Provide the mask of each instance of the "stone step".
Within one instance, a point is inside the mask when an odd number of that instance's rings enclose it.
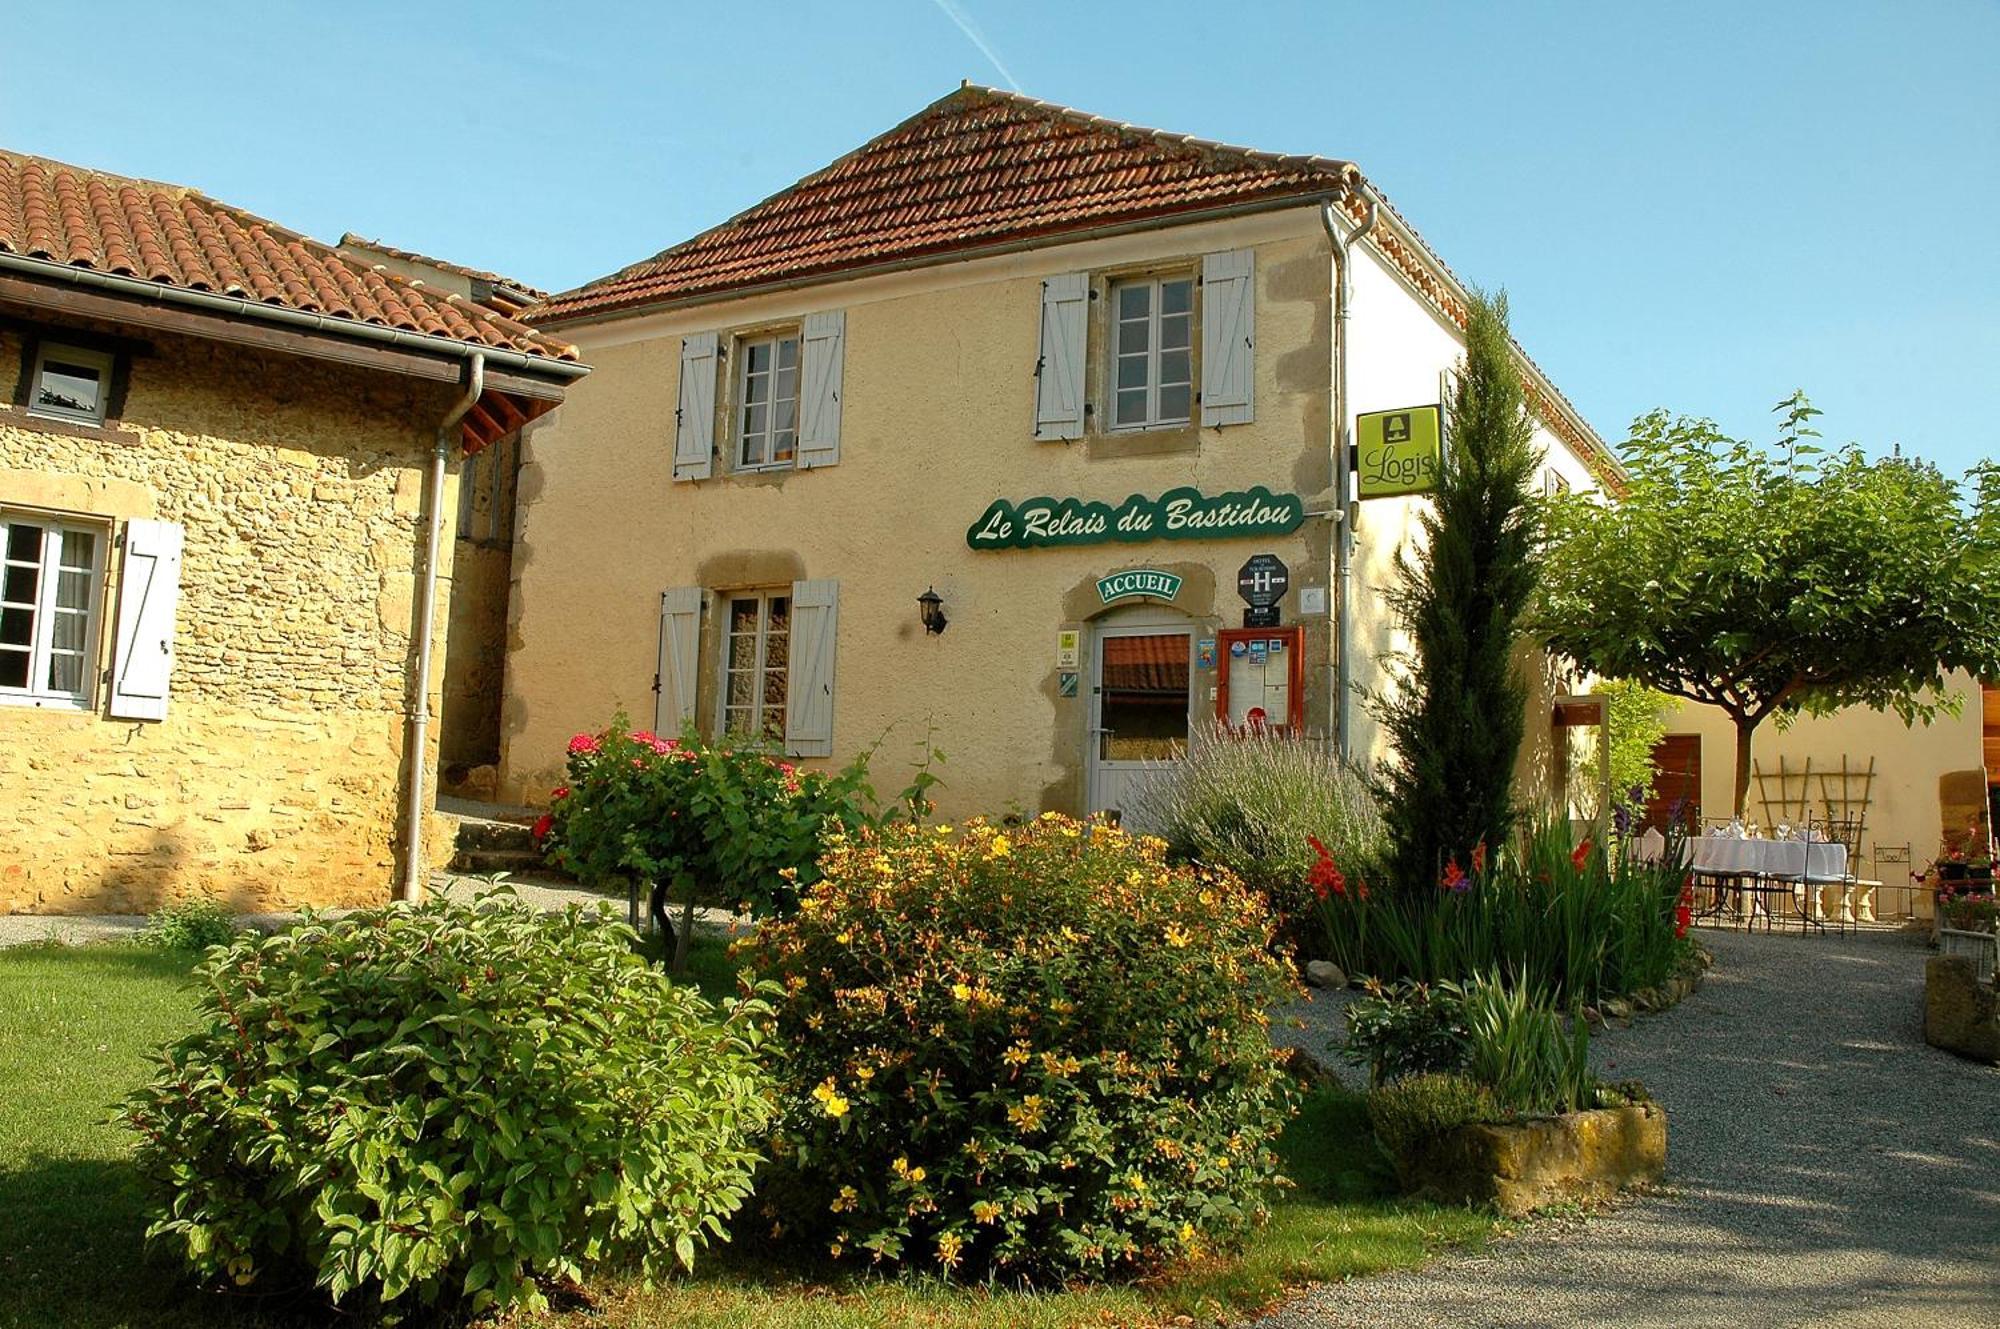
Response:
[[[453,843],[459,852],[486,850],[503,851],[532,851],[534,847],[531,825],[525,823],[477,818],[459,818]]]
[[[533,848],[466,846],[461,843],[451,861],[450,870],[454,872],[485,875],[500,872],[516,874],[542,873],[546,870],[541,854]]]

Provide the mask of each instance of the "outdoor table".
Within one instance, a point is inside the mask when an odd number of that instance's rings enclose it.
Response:
[[[1689,837],[1685,851],[1688,867],[1697,874],[1762,883],[1775,881],[1804,888],[1806,916],[1818,922],[1817,915],[1826,912],[1820,890],[1832,886],[1843,888],[1840,922],[1854,922],[1846,889],[1847,851],[1844,844],[1822,840],[1778,840],[1722,835]],[[1750,895],[1765,888],[1754,885],[1748,889],[1739,888],[1739,911],[1747,916],[1751,909]]]

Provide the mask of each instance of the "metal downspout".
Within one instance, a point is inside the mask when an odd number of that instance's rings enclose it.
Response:
[[[436,569],[439,565],[443,519],[443,488],[454,432],[484,391],[485,354],[472,354],[467,389],[438,428],[423,495],[423,514],[426,525],[425,552],[417,588],[419,601],[418,656],[409,715],[406,748],[409,764],[405,818],[405,868],[402,898],[411,904],[423,901],[426,876],[423,834],[430,688],[437,595]]]
[[[1366,218],[1344,239],[1340,234],[1331,200],[1321,202],[1321,220],[1331,245],[1335,266],[1334,321],[1332,341],[1334,409],[1337,421],[1334,431],[1335,466],[1341,529],[1336,536],[1335,674],[1334,725],[1337,751],[1343,762],[1352,762],[1350,717],[1353,676],[1350,646],[1352,619],[1353,544],[1358,505],[1352,496],[1352,440],[1347,379],[1348,326],[1352,299],[1352,268],[1349,246],[1372,231],[1378,219],[1378,204],[1368,197]]]

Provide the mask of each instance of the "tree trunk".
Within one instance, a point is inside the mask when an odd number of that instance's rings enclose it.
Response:
[[[1758,724],[1757,720],[1738,715],[1734,717],[1736,730],[1735,772],[1732,816],[1740,820],[1745,814],[1752,769],[1752,745],[1754,733]]]
[[[684,901],[681,924],[676,934],[671,973],[677,977],[686,974],[687,957],[695,919],[695,892],[693,882],[689,882]]]

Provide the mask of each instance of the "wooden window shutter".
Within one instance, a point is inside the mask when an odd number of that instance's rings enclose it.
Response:
[[[801,387],[798,468],[806,469],[837,464],[840,459],[841,403],[843,375],[845,313],[841,310],[810,314],[803,321],[801,352]]]
[[[838,582],[834,580],[811,580],[793,582],[790,671],[786,718],[786,748],[789,755],[801,757],[824,757],[832,755],[834,686],[837,633]]]
[[[108,711],[110,718],[157,721],[165,719],[173,660],[173,646],[184,537],[184,527],[174,522],[135,519],[126,523],[124,559],[120,578],[112,682]]]
[[[1035,437],[1046,440],[1072,440],[1084,436],[1084,395],[1087,316],[1089,294],[1087,274],[1077,273],[1051,277],[1043,281],[1039,356],[1036,368],[1036,408]]]
[[[662,593],[654,729],[662,737],[677,736],[695,716],[701,612],[705,597],[701,587],[673,588]]]
[[[1254,420],[1254,375],[1255,300],[1254,251],[1246,249],[1205,255],[1202,261],[1202,355],[1201,422],[1204,427],[1244,424]]]
[[[682,342],[673,470],[673,480],[699,480],[711,477],[713,461],[719,336],[713,332],[688,335]]]

